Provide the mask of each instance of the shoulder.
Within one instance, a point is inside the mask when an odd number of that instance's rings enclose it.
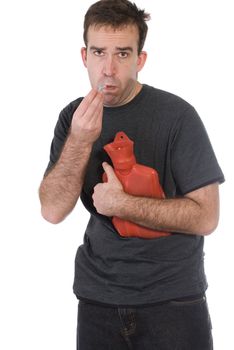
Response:
[[[83,97],[80,97],[72,101],[64,107],[60,113],[60,115],[68,115],[66,116],[70,115],[72,116],[76,109],[79,105],[83,99]]]
[[[196,124],[201,124],[201,119],[195,108],[191,104],[181,97],[170,92],[166,91],[147,85],[143,85],[145,92],[147,108],[150,112],[154,112],[155,116],[157,116],[157,121],[161,121],[165,127],[165,124],[176,131],[180,128],[185,124],[189,126]]]
[[[194,109],[192,105],[184,99],[181,97],[177,95],[167,91],[163,90],[144,84],[143,87],[146,93],[149,102],[160,110],[170,113],[170,112],[175,113],[179,113],[180,114],[187,110]]]

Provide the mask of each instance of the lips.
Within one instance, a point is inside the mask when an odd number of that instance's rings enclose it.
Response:
[[[107,83],[109,82],[101,82],[100,84],[99,82],[97,89],[99,90],[97,91],[102,91],[104,93],[114,93],[118,87],[119,86],[111,83],[112,82]]]
[[[103,90],[112,90],[116,89],[116,86],[114,85],[105,84]]]

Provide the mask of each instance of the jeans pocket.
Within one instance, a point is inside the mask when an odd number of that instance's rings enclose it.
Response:
[[[186,306],[200,304],[204,304],[202,303],[206,302],[206,296],[204,295],[196,295],[198,296],[194,296],[183,298],[171,300],[169,303],[170,305],[179,306]]]

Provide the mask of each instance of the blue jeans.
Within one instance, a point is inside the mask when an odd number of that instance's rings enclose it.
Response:
[[[132,308],[118,308],[101,306],[81,301],[79,302],[78,311],[77,340],[77,350],[178,350],[212,350],[213,346],[210,317],[205,296],[197,296],[159,303],[152,306]]]

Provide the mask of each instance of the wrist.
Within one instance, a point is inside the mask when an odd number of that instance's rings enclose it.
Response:
[[[125,219],[127,216],[127,214],[131,206],[131,202],[132,196],[122,190],[119,194],[115,200],[115,201],[117,204],[115,212],[116,212],[115,216],[120,217],[118,218]]]
[[[83,150],[87,149],[88,151],[92,149],[93,143],[93,142],[88,141],[78,135],[71,132],[68,137],[67,142],[69,142],[71,146],[75,147],[74,148]]]

